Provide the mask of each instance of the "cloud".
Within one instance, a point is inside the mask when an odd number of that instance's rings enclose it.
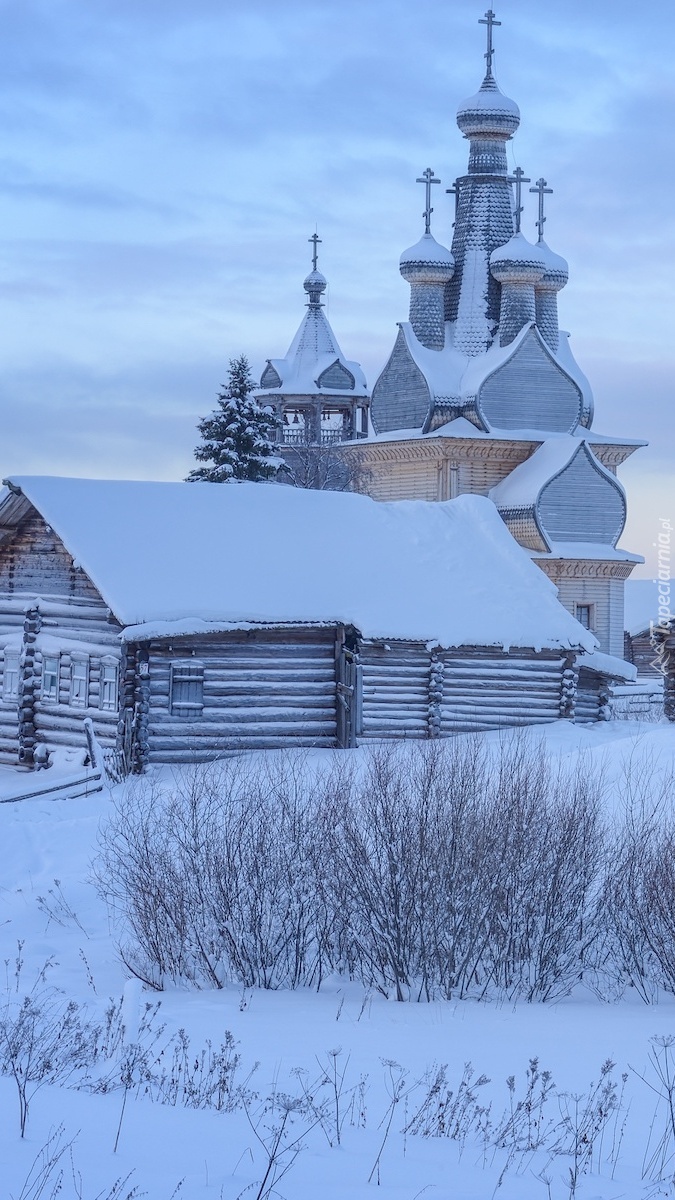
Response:
[[[346,355],[361,360],[372,384],[389,354],[399,320],[407,316],[408,292],[398,273],[398,256],[420,233],[422,197],[414,178],[430,164],[448,185],[466,166],[468,147],[455,125],[456,105],[481,82],[484,38],[474,1],[341,0],[340,6],[314,0],[248,0],[245,6],[214,0],[30,0],[1,0],[5,64],[0,80],[3,157],[0,168],[0,313],[4,336],[0,405],[9,418],[3,454],[36,456],[40,469],[136,473],[179,478],[189,467],[195,421],[232,355],[245,351],[257,372],[266,358],[284,353],[304,311],[302,280],[309,265],[308,237],[318,223],[322,266],[329,279],[329,314]],[[673,372],[670,264],[675,256],[672,204],[673,166],[663,141],[675,115],[670,55],[675,11],[564,0],[503,0],[496,38],[498,80],[523,113],[511,155],[534,179],[543,173],[555,190],[548,204],[547,240],[570,261],[570,283],[561,296],[561,312],[579,360],[592,379],[602,432],[656,433],[658,465],[675,472],[669,381]],[[439,188],[433,229],[441,241],[452,239],[452,205]],[[524,231],[533,237],[534,198],[527,196]]]

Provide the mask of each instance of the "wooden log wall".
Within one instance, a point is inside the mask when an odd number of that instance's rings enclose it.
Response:
[[[230,750],[294,747],[335,747],[337,736],[336,701],[336,630],[296,630],[227,632],[208,638],[180,638],[173,643],[149,646],[147,741],[147,763],[206,761]],[[182,716],[171,708],[171,664],[188,662],[203,664],[203,709],[195,714]]]
[[[100,601],[99,593],[81,567],[77,566],[58,537],[39,514],[32,510],[33,515],[25,517],[10,540],[4,544],[0,561],[0,595],[21,593],[37,596],[46,594],[66,598],[78,598]]]
[[[513,650],[508,653],[472,647],[443,655],[445,666],[443,700],[441,715],[443,735],[465,730],[486,730],[551,722],[561,717],[564,657],[556,652],[535,652],[531,650]]]
[[[562,676],[567,660],[560,653],[519,650],[506,653],[482,648],[466,647],[456,651],[430,651],[420,643],[364,642],[360,655],[363,678],[362,740],[388,738],[422,738],[548,722],[570,715],[570,681]]]
[[[23,642],[25,612],[26,604],[0,595],[0,763],[14,765],[18,762],[19,748],[19,699],[4,699],[5,671],[5,653],[15,654],[20,653]]]
[[[87,748],[83,719],[88,716],[92,721],[95,735],[104,748],[115,747],[119,714],[119,695],[121,688],[121,652],[119,638],[121,627],[112,619],[106,606],[99,600],[87,604],[40,600],[39,605],[41,627],[37,642],[34,671],[36,679],[34,710],[36,739],[51,748],[76,745]],[[114,663],[118,672],[118,705],[113,711],[102,708],[102,683],[103,663]],[[41,693],[43,663],[45,656],[58,657],[59,663],[58,695],[56,700],[43,699]],[[71,689],[73,662],[86,660],[88,673],[85,704],[72,704]]]
[[[579,673],[579,679],[577,691],[575,719],[577,723],[584,724],[593,723],[603,719],[602,707],[608,702],[608,697],[603,694],[603,682],[602,677],[582,667]]]
[[[624,657],[636,667],[639,678],[658,679],[662,674],[656,648],[652,643],[651,631],[647,629],[639,634],[632,636],[628,633],[624,633]]]
[[[428,736],[430,713],[430,686],[431,656],[424,646],[417,643],[395,642],[388,643],[364,641],[360,655],[362,670],[362,725],[361,740],[395,738],[424,738]]]
[[[119,713],[101,708],[101,686],[102,660],[121,662],[119,635],[121,627],[113,618],[87,574],[76,565],[58,537],[39,515],[28,516],[3,546],[0,565],[0,761],[15,764],[20,760],[30,766],[36,745],[45,744],[50,750],[61,746],[86,746],[83,719],[90,716],[97,737],[106,748],[115,744]],[[15,700],[4,699],[4,650],[21,653],[20,696]],[[71,704],[71,676],[73,660],[78,657],[88,663],[86,703]],[[44,655],[58,658],[58,694],[53,701],[41,698]]]

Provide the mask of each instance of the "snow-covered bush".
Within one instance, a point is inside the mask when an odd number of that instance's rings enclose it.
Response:
[[[129,786],[102,835],[97,880],[121,927],[121,954],[131,971],[157,989],[167,982],[220,987],[229,981],[265,988],[319,986],[327,973],[341,973],[398,1000],[463,997],[549,1000],[568,995],[583,981],[603,996],[614,997],[629,983],[649,1000],[662,988],[675,993],[675,825],[642,804],[629,768],[623,784],[628,814],[618,830],[603,817],[603,776],[581,757],[554,767],[531,735],[515,733],[495,746],[475,737],[374,749],[357,761],[338,755],[322,770],[297,755],[241,756],[180,774],[169,792],[142,781]]]
[[[311,788],[301,790],[291,768],[241,757],[185,773],[169,796],[146,784],[130,787],[118,803],[116,817],[103,832],[101,856],[95,873],[100,890],[124,919],[132,939],[123,943],[121,952],[128,969],[155,988],[169,981],[219,987],[233,978],[245,986],[275,987],[319,983],[324,966],[327,921],[316,876],[323,868],[316,836],[320,807]]]

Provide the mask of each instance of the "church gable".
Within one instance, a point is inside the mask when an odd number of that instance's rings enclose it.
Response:
[[[400,329],[391,355],[373,389],[371,404],[371,414],[373,425],[378,434],[406,428],[422,428],[428,416],[431,404],[431,393],[423,374],[412,358],[402,329]]]
[[[351,372],[337,360],[319,375],[317,383],[320,388],[325,388],[337,390],[353,390],[355,386],[355,379]]]
[[[281,387],[282,380],[275,368],[268,362],[261,377],[260,386],[265,389],[272,388],[277,388]]]
[[[543,343],[537,330],[533,327],[525,336],[511,357],[485,380],[478,392],[478,409],[488,428],[515,429],[531,428],[561,433],[572,432],[578,425],[583,408],[583,396],[578,386],[554,359]]]
[[[586,446],[582,445],[565,468],[542,488],[537,507],[538,520],[546,536],[553,542],[589,542],[604,545],[615,545],[624,527],[626,516],[626,504],[624,494],[618,483],[602,469]]]

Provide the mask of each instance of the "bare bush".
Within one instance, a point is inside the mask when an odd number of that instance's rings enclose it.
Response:
[[[121,914],[134,940],[122,944],[121,953],[128,968],[151,987],[162,988],[165,979],[221,988],[227,980],[267,988],[319,984],[326,962],[328,921],[317,877],[323,872],[317,835],[323,781],[319,778],[308,788],[298,762],[256,762],[243,757],[183,774],[168,797],[151,787],[131,786],[118,803],[116,815],[103,834],[95,880],[116,913]]]
[[[582,758],[553,767],[543,748],[529,733],[516,732],[495,745],[476,736],[376,748],[364,754],[357,766],[345,755],[319,771],[299,755],[242,756],[177,774],[174,788],[164,792],[143,780],[128,787],[102,835],[96,882],[122,925],[121,955],[131,971],[155,989],[167,981],[197,986],[319,987],[328,972],[340,972],[396,1000],[496,996],[547,1001],[567,995],[582,981],[609,998],[632,983],[648,1001],[662,989],[675,990],[675,823],[665,817],[670,782],[664,777],[654,806],[652,777],[636,758],[625,767],[625,818],[618,832],[603,816],[603,773]]]
[[[604,857],[603,908],[603,926],[596,950],[601,971],[619,993],[627,986],[635,989],[645,1002],[657,1000],[660,989],[675,993],[675,818],[672,808],[675,784],[672,770],[665,769],[652,757],[639,755],[636,748],[623,765],[622,795],[623,809],[618,825],[607,840]]]

